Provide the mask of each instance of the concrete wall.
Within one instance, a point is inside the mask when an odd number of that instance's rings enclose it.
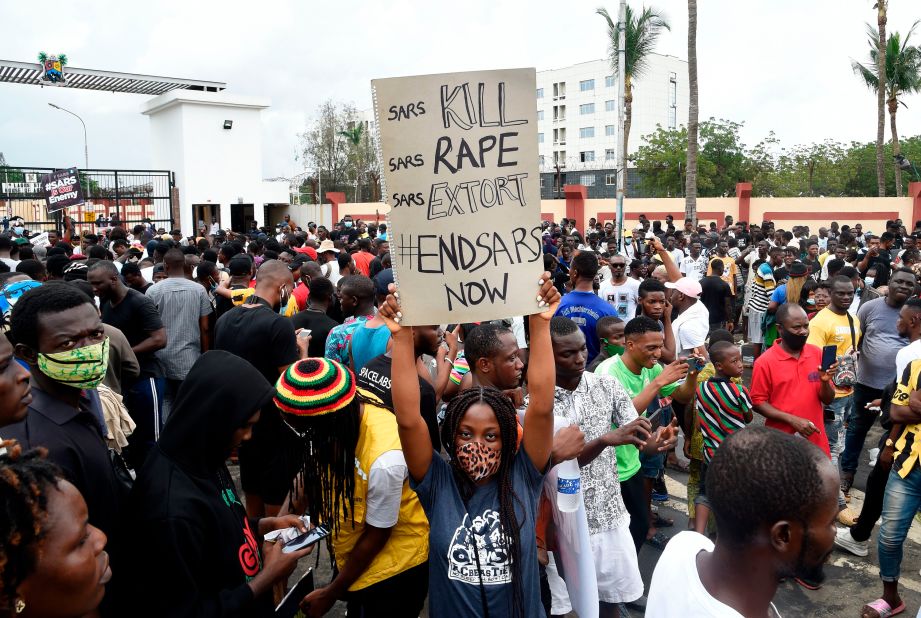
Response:
[[[795,225],[808,225],[813,232],[835,220],[840,224],[862,223],[865,230],[882,233],[886,220],[901,218],[909,229],[913,227],[914,221],[921,219],[921,182],[909,184],[908,197],[900,198],[750,198],[751,187],[746,182],[739,185],[739,197],[715,198],[697,198],[698,221],[708,225],[711,221],[721,225],[726,215],[731,215],[736,221],[743,220],[759,224],[764,220],[772,220],[777,228],[789,229]],[[564,217],[577,219],[579,230],[584,230],[592,216],[602,222],[615,221],[616,201],[612,199],[583,199],[584,187],[568,184],[565,188],[568,199],[541,199],[541,215],[543,219],[559,222]],[[640,214],[645,214],[650,221],[663,220],[670,213],[679,228],[683,226],[685,202],[684,198],[649,198],[645,199],[624,199],[624,211],[627,225],[638,220]],[[367,222],[384,221],[390,206],[384,203],[335,203],[332,210],[333,221],[338,221],[347,214]]]
[[[261,110],[269,106],[268,99],[227,94],[177,90],[152,99],[142,106],[142,112],[150,118],[154,168],[174,170],[181,200],[179,227],[188,235],[194,229],[193,204],[215,204],[219,206],[221,226],[229,227],[231,218],[230,204],[252,204],[256,221],[261,225],[263,217],[263,205],[275,199],[265,193],[262,177],[262,137]],[[224,120],[233,120],[232,129],[223,129]],[[283,202],[289,201],[285,194]]]

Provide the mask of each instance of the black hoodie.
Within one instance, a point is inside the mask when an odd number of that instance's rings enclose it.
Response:
[[[234,433],[271,400],[275,390],[249,362],[223,351],[211,351],[201,356],[184,380],[157,446],[152,450],[134,485],[130,502],[125,539],[132,566],[126,577],[135,591],[124,609],[125,615],[190,618],[271,616],[271,594],[255,599],[247,582],[261,570],[256,521],[248,519],[225,465]]]

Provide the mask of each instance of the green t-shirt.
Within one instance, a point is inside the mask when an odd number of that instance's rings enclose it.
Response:
[[[611,376],[617,379],[632,398],[640,394],[650,382],[656,379],[663,369],[658,363],[651,368],[642,368],[640,374],[634,374],[623,362],[620,356],[615,356],[600,364],[595,370],[596,374]],[[631,479],[641,468],[638,448],[632,445],[623,445],[615,447],[619,481],[624,482]],[[676,382],[663,387],[658,394],[663,397],[671,395],[680,385]]]

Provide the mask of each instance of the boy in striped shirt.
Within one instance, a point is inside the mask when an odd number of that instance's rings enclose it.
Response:
[[[747,387],[738,382],[743,372],[743,364],[740,349],[733,344],[725,341],[718,341],[709,348],[709,355],[715,371],[714,377],[698,384],[696,401],[697,415],[703,439],[703,448],[704,460],[701,466],[699,492],[695,500],[696,517],[695,522],[695,531],[705,535],[710,511],[706,495],[706,477],[707,467],[722,441],[731,434],[743,428],[752,420],[753,407]]]

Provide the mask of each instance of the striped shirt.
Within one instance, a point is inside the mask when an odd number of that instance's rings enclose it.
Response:
[[[776,287],[776,283],[772,269],[769,263],[763,262],[758,268],[753,279],[751,293],[749,300],[749,307],[751,311],[766,312],[769,303],[771,295]]]
[[[187,374],[201,355],[201,343],[200,318],[212,313],[213,309],[204,288],[199,284],[183,278],[170,277],[155,284],[147,290],[146,296],[152,300],[157,307],[162,321],[167,331],[167,346],[156,352],[156,356],[164,368],[165,377],[172,380],[184,380]]]
[[[921,456],[921,424],[906,425],[894,446],[893,469],[903,478],[907,477],[918,463]],[[910,394],[921,387],[921,360],[913,360],[905,369],[895,391],[891,402],[893,405],[908,406]]]
[[[458,353],[458,354],[453,364],[450,376],[450,381],[456,385],[460,385],[464,376],[470,371],[469,363],[465,357],[464,352],[462,351]]]
[[[703,439],[704,459],[706,463],[710,462],[718,447],[727,436],[745,427],[752,419],[753,405],[746,387],[720,377],[714,377],[698,385],[696,403],[698,417]]]

